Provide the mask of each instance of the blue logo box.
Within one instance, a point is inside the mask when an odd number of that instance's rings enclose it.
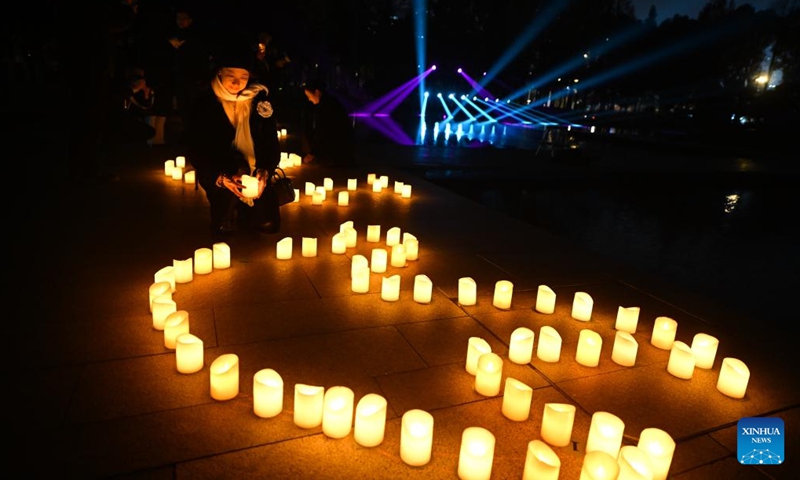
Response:
[[[784,444],[785,432],[783,419],[775,417],[747,417],[739,420],[737,426],[737,454],[740,463],[746,465],[774,465],[781,464],[785,461],[784,454]]]

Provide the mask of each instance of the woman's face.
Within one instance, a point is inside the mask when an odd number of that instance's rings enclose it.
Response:
[[[242,91],[247,85],[250,75],[248,70],[240,68],[230,68],[226,67],[219,70],[219,78],[222,85],[229,93],[236,95]]]

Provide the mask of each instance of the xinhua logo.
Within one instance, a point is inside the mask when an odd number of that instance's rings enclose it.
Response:
[[[740,463],[746,465],[776,465],[784,462],[784,441],[785,433],[783,419],[774,417],[747,417],[739,420],[737,426],[738,433],[737,454]]]

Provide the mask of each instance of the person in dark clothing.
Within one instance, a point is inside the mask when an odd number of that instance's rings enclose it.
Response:
[[[226,51],[212,58],[217,71],[206,90],[198,93],[190,110],[187,121],[187,160],[195,169],[198,182],[205,192],[210,205],[211,224],[214,235],[223,236],[234,232],[238,226],[266,233],[277,233],[280,228],[280,210],[273,190],[265,187],[268,178],[280,162],[280,148],[272,106],[268,98],[268,89],[263,85],[250,81],[253,65],[253,54],[247,47],[233,51]],[[247,192],[242,183],[243,174],[259,178],[257,192]]]
[[[354,161],[355,149],[354,133],[351,120],[344,107],[336,98],[324,91],[320,85],[311,81],[303,85],[305,96],[312,105],[304,134],[304,163],[314,163],[325,166],[343,166],[352,165]]]

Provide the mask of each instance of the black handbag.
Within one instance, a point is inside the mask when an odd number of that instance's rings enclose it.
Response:
[[[273,189],[279,206],[295,201],[295,190],[291,179],[287,177],[283,169],[277,166],[276,168],[270,176],[268,180],[268,186]]]

